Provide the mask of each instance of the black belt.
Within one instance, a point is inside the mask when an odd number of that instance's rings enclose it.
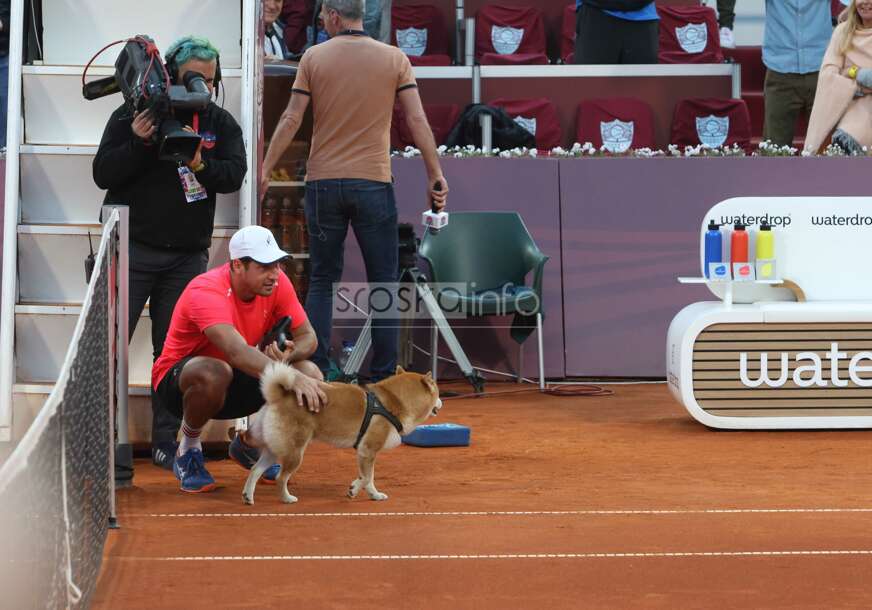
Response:
[[[364,418],[358,436],[353,446],[356,450],[359,443],[366,432],[372,419],[373,415],[379,415],[387,419],[397,430],[400,435],[402,435],[403,429],[402,423],[398,420],[396,416],[387,409],[383,405],[373,392],[366,392],[366,406]]]

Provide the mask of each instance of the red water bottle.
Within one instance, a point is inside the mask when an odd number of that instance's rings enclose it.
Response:
[[[740,223],[735,223],[731,238],[731,248],[730,255],[731,263],[748,262],[749,250],[749,241],[748,234],[745,229],[745,225]]]

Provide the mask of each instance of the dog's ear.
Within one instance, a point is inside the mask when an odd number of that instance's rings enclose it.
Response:
[[[405,371],[401,366],[397,365],[395,372],[396,375],[399,375],[405,373]]]

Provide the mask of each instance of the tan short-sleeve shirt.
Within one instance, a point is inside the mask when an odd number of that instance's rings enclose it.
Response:
[[[365,35],[341,34],[306,51],[301,60],[292,90],[294,94],[310,95],[313,109],[314,124],[306,180],[352,178],[391,182],[390,151],[390,129],[393,109],[397,93],[404,89],[417,86],[409,60],[400,49],[373,40]]]

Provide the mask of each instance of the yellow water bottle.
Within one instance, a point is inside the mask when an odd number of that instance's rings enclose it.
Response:
[[[774,235],[769,224],[762,222],[756,237],[756,259],[758,262],[758,279],[772,279],[774,274],[774,266],[773,262],[775,257]]]

